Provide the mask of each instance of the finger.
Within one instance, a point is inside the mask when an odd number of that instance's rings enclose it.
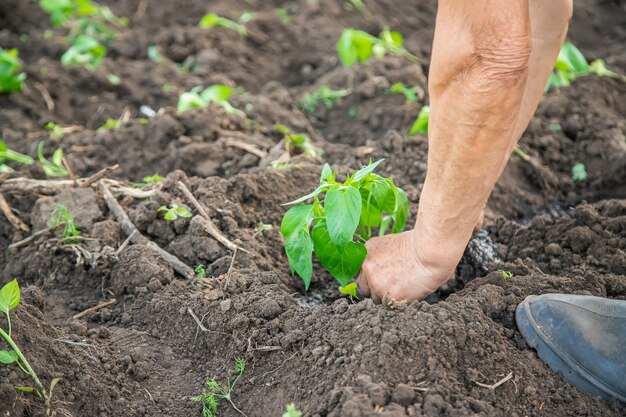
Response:
[[[366,275],[361,271],[358,276],[357,279],[357,294],[358,294],[360,298],[367,297],[369,297],[371,292],[369,286]]]

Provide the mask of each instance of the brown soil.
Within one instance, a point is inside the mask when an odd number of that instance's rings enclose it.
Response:
[[[14,251],[7,246],[28,236],[0,216],[0,284],[17,277],[22,287],[24,303],[14,312],[14,336],[45,384],[61,376],[53,400],[57,416],[201,416],[189,397],[200,392],[207,378],[230,379],[235,356],[246,360],[246,369],[232,396],[235,403],[248,417],[280,416],[291,401],[308,416],[623,416],[626,409],[577,392],[539,360],[515,329],[514,308],[528,294],[563,292],[626,299],[626,84],[614,79],[587,77],[562,90],[547,93],[521,142],[522,149],[540,163],[534,166],[514,156],[489,201],[485,229],[472,240],[454,278],[426,302],[417,302],[397,310],[338,298],[332,279],[317,266],[312,290],[306,294],[290,273],[277,226],[285,209],[279,204],[298,197],[316,184],[323,159],[344,173],[371,159],[386,158],[380,173],[391,175],[408,193],[414,218],[426,168],[427,138],[403,137],[426,98],[426,77],[436,6],[434,2],[387,0],[370,5],[371,19],[344,9],[343,2],[320,0],[316,6],[305,0],[264,2],[256,8],[244,1],[191,2],[102,1],[131,22],[98,72],[61,67],[62,32],[44,38],[49,21],[34,2],[7,0],[0,4],[0,46],[18,47],[28,76],[25,92],[0,96],[0,134],[11,147],[34,156],[38,141],[49,138],[43,127],[48,121],[78,126],[75,132],[46,145],[46,154],[61,145],[76,176],[89,176],[108,165],[121,164],[110,178],[132,182],[157,172],[168,176],[149,199],[118,198],[140,232],[190,266],[205,265],[207,278],[190,281],[181,277],[146,245],[131,244],[117,256],[111,255],[126,238],[109,211],[97,187],[46,194],[4,192],[17,215],[35,230],[44,228],[53,209],[62,202],[70,209],[83,233],[91,239],[82,246],[101,257],[88,259],[54,237],[40,238]],[[610,69],[626,73],[626,4],[622,1],[579,0],[569,36],[589,58],[605,58]],[[376,33],[387,25],[405,35],[408,48],[420,58],[419,66],[391,56],[349,69],[340,67],[334,45],[343,27],[358,27]],[[245,89],[232,103],[245,110],[250,122],[211,107],[178,115],[173,108],[181,91],[217,82],[232,84]],[[159,206],[175,202],[192,207],[176,184],[181,180],[207,209],[219,231],[246,251],[232,252],[205,232],[200,216],[166,223],[157,212]],[[41,416],[45,412],[38,398],[17,392],[13,386],[28,383],[17,367],[1,366],[0,371],[0,416]],[[294,158],[291,169],[268,169],[269,164],[280,152],[276,122],[310,135],[324,152],[320,159]],[[208,11],[234,17],[253,7],[260,14],[249,25],[248,39],[225,29],[201,30],[195,24]],[[296,107],[302,95],[323,85],[351,89],[351,94],[331,108],[307,114]],[[385,93],[390,84],[401,81],[425,91],[416,105]],[[107,118],[118,118],[126,108],[132,119],[114,131],[97,132]],[[577,161],[586,163],[589,180],[574,183],[570,170]],[[233,139],[254,145],[268,154],[264,159],[229,144]],[[45,178],[40,167],[19,168],[11,177]],[[147,58],[147,47],[154,44],[171,62],[156,64]],[[118,301],[79,320],[73,315],[114,297]],[[497,382],[512,371],[513,379],[493,391],[479,385]],[[294,22],[285,26],[273,9],[286,7]],[[139,109],[143,104],[161,112],[145,121]],[[220,416],[240,415],[224,403]],[[107,82],[109,72],[122,78],[119,86]],[[41,91],[49,92],[55,108],[48,108]],[[180,71],[175,63],[195,64],[190,72]],[[260,235],[256,229],[260,222],[273,226]],[[499,270],[511,271],[514,276],[505,280]],[[201,329],[190,312],[203,321]]]

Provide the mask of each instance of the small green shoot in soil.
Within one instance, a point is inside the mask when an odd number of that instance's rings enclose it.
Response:
[[[191,91],[182,93],[179,99],[177,106],[178,112],[183,112],[191,109],[208,107],[212,102],[222,107],[228,113],[230,113],[245,117],[246,114],[232,106],[228,101],[234,91],[233,87],[219,84],[208,87],[203,90],[201,86],[194,87]]]
[[[62,55],[61,60],[62,64],[68,66],[83,66],[89,70],[95,70],[101,63],[107,55],[107,49],[100,41],[93,37],[88,35],[81,34],[73,38],[71,45],[66,52]]]
[[[498,271],[501,275],[503,279],[508,279],[512,278],[514,274],[511,271],[499,269]]]
[[[46,176],[55,177],[62,177],[69,176],[68,172],[65,168],[63,164],[63,150],[60,148],[54,151],[52,156],[50,160],[46,159],[43,154],[43,142],[39,142],[37,150],[38,159]]]
[[[368,9],[363,0],[347,0],[345,4],[345,9],[348,11],[352,11],[361,13],[365,15],[370,15],[369,9]]]
[[[339,57],[345,67],[349,67],[359,62],[366,62],[373,57],[381,58],[387,54],[398,55],[404,57],[412,62],[418,62],[417,57],[406,50],[403,46],[403,36],[399,33],[385,28],[378,38],[361,30],[349,28],[344,30],[337,43],[337,49]]]
[[[292,22],[292,20],[287,9],[285,8],[277,8],[275,9],[274,10],[275,14],[279,17],[282,23],[286,26],[290,25]]]
[[[249,11],[245,11],[238,17],[238,22],[244,25],[249,22],[257,18],[258,13],[257,12]]]
[[[552,74],[549,79],[545,89],[547,91],[552,88],[559,88],[569,86],[571,82],[580,77],[592,74],[602,77],[620,77],[615,73],[607,69],[604,60],[598,59],[589,64],[580,50],[570,42],[566,41],[561,48]],[[626,80],[623,76],[622,79]]]
[[[24,81],[26,77],[26,73],[20,72],[21,64],[18,57],[18,49],[6,49],[0,48],[0,93],[4,93],[21,92],[24,87]]]
[[[204,265],[199,264],[194,267],[195,277],[198,278],[206,278],[206,269]]]
[[[241,24],[220,16],[215,13],[209,13],[202,17],[198,25],[199,27],[204,28],[221,27],[230,29],[238,33],[242,36],[247,36],[247,30],[245,26]]]
[[[281,416],[284,417],[302,417],[303,413],[297,409],[294,403],[291,403],[287,405],[286,412]]]
[[[191,211],[186,208],[182,206],[178,206],[177,204],[173,203],[168,207],[164,206],[160,206],[157,211],[160,212],[165,212],[164,219],[168,221],[175,221],[180,217],[184,218],[188,218],[192,217]]]
[[[108,118],[105,122],[97,131],[100,132],[105,132],[116,129],[122,124],[121,120],[117,119]]]
[[[282,142],[284,148],[290,155],[299,152],[308,157],[315,157],[322,153],[320,149],[314,146],[309,136],[304,133],[292,133],[285,125],[279,124],[275,126],[277,130],[284,135]]]
[[[312,113],[315,112],[319,105],[323,104],[328,109],[332,109],[337,101],[345,97],[351,93],[347,90],[343,89],[337,90],[332,90],[328,85],[324,85],[315,91],[306,93],[303,97],[298,106],[308,113]]]
[[[583,182],[587,180],[588,179],[588,175],[587,173],[585,164],[580,162],[575,164],[574,164],[571,171],[573,181],[578,182]]]
[[[76,224],[73,216],[65,206],[59,205],[52,215],[49,224],[50,228],[64,223],[63,236],[63,240],[67,243],[75,243],[78,239],[73,239],[81,234]]]
[[[61,139],[64,137],[65,133],[61,127],[57,124],[51,121],[47,123],[44,127],[45,130],[50,132],[49,135],[50,139],[57,140]]]
[[[190,398],[192,402],[202,405],[202,413],[203,417],[217,417],[220,405],[219,400],[227,400],[233,408],[245,417],[246,415],[233,403],[232,394],[235,386],[245,370],[245,362],[243,358],[237,357],[235,361],[234,371],[236,375],[235,379],[231,382],[229,381],[225,384],[220,384],[214,377],[206,381],[206,385],[201,394]]]
[[[357,283],[355,282],[351,282],[344,286],[340,286],[338,290],[340,293],[353,298],[353,299],[357,300],[361,299],[358,297],[357,290]]]
[[[281,223],[281,232],[285,239],[285,246],[291,269],[301,277],[308,289],[312,275],[312,255],[314,251],[321,264],[345,287],[358,272],[367,253],[364,243],[373,236],[373,230],[378,228],[380,236],[393,223],[391,233],[398,233],[404,230],[408,207],[408,199],[404,191],[395,185],[392,178],[385,178],[373,172],[383,159],[366,166],[352,174],[343,182],[336,181],[336,173],[332,171],[329,165],[325,164],[321,174],[320,184],[313,192],[287,204],[297,204],[286,212]],[[300,204],[312,198],[312,204]]]
[[[6,145],[4,141],[0,140],[0,173],[8,172],[12,172],[13,170],[6,162],[10,161],[15,162],[19,164],[26,165],[30,165],[35,161],[31,157],[12,150]]]
[[[400,94],[404,95],[407,102],[413,102],[411,103],[417,102],[418,98],[418,91],[416,87],[407,87],[404,83],[400,82],[395,82],[386,92],[389,94]]]
[[[156,184],[160,182],[165,178],[159,174],[155,174],[151,176],[147,176],[143,177],[142,182],[131,182],[131,186],[136,188],[140,188],[144,187],[148,185],[152,185]]]
[[[0,363],[7,365],[15,364],[26,374],[33,380],[36,386],[16,386],[15,388],[19,391],[27,393],[33,393],[44,400],[46,416],[52,416],[52,408],[51,403],[53,391],[61,378],[54,378],[51,382],[49,389],[45,389],[38,376],[24,355],[11,336],[12,330],[11,326],[10,311],[15,309],[19,305],[20,299],[20,289],[17,280],[14,279],[5,285],[0,290],[0,311],[5,314],[7,323],[7,331],[0,327],[0,336],[8,343],[11,348],[10,350],[0,350]]]
[[[257,237],[264,237],[264,232],[267,231],[272,230],[273,226],[270,224],[265,224],[265,223],[261,221],[255,227],[254,232],[254,236]]]
[[[427,106],[423,106],[419,113],[417,118],[414,122],[408,133],[408,136],[413,136],[417,134],[428,134],[429,119],[430,107],[426,105]]]

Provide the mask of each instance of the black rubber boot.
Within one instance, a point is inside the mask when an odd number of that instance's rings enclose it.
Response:
[[[608,400],[615,398],[626,403],[626,301],[605,299],[600,297],[554,294],[546,294],[538,296],[529,296],[517,307],[516,320],[520,331],[530,346],[536,349],[540,358],[553,370],[562,374],[568,382],[581,391]]]

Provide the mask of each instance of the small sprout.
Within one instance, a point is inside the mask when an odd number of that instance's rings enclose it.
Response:
[[[244,25],[249,22],[257,18],[258,13],[257,12],[249,11],[244,11],[240,16],[238,19],[239,23],[243,24]]]
[[[106,78],[109,83],[114,86],[121,84],[121,78],[114,74],[110,73],[106,75]]]
[[[24,81],[26,77],[26,73],[20,72],[21,64],[18,55],[18,49],[6,49],[0,48],[0,93],[4,93],[21,92],[24,87]]]
[[[62,148],[59,148],[53,152],[51,160],[46,159],[43,154],[43,142],[39,142],[37,151],[38,159],[46,176],[57,177],[61,177],[70,176],[63,164],[63,152]]]
[[[182,112],[197,108],[204,108],[214,103],[222,107],[228,113],[235,114],[245,118],[245,113],[237,109],[230,104],[228,100],[234,92],[233,88],[225,85],[217,84],[202,90],[202,87],[197,86],[190,91],[181,94],[177,106],[178,112]]]
[[[343,183],[336,180],[336,174],[326,163],[321,173],[320,184],[313,192],[287,204],[297,204],[286,212],[283,218],[280,229],[285,239],[285,247],[292,273],[296,273],[302,278],[308,290],[312,276],[312,256],[314,251],[322,266],[345,288],[358,272],[367,253],[364,243],[373,236],[373,229],[383,227],[384,212],[389,215],[393,224],[390,232],[397,233],[403,231],[406,223],[408,208],[408,199],[405,192],[394,184],[393,179],[380,176],[373,172],[382,160],[366,166],[349,176]],[[312,204],[301,204],[312,198]]]
[[[7,342],[11,349],[0,350],[0,364],[8,365],[15,364],[34,381],[36,387],[28,386],[15,386],[18,391],[35,394],[44,401],[46,417],[53,415],[51,402],[54,389],[61,379],[57,378],[52,379],[49,388],[45,389],[39,378],[24,355],[11,336],[12,331],[11,324],[10,311],[15,309],[19,305],[21,297],[18,282],[14,279],[3,286],[0,290],[0,312],[5,313],[7,325],[7,331],[0,327],[0,336]]]
[[[199,27],[204,28],[221,27],[230,29],[236,31],[239,35],[243,36],[247,36],[247,30],[245,26],[241,24],[220,16],[214,13],[210,13],[204,16],[203,16],[198,25]]]
[[[194,267],[195,277],[198,278],[206,278],[206,269],[204,265],[199,264]]]
[[[73,39],[71,47],[61,56],[61,64],[68,66],[83,66],[90,70],[95,70],[101,63],[107,55],[107,51],[106,47],[102,45],[100,41],[93,37],[88,35],[80,35]]]
[[[356,118],[358,114],[358,110],[356,106],[351,106],[348,111],[348,116],[351,118]]]
[[[417,57],[406,50],[403,46],[403,38],[400,33],[385,29],[378,38],[364,31],[350,28],[344,30],[337,43],[337,49],[339,57],[345,67],[349,67],[360,62],[366,62],[373,57],[381,58],[387,54],[402,56],[413,62],[418,62]]]
[[[148,58],[152,61],[156,63],[160,63],[168,61],[167,60],[167,58],[160,52],[159,51],[155,45],[152,45],[148,46],[147,51]]]
[[[273,169],[283,170],[292,168],[293,166],[294,165],[287,161],[277,160],[271,161],[270,166]]]
[[[11,172],[12,168],[4,163],[10,161],[25,165],[30,165],[35,161],[30,156],[19,153],[8,148],[4,141],[0,140],[0,173],[7,172]]]
[[[514,274],[511,271],[499,269],[498,271],[501,275],[503,279],[508,279],[512,278]]]
[[[50,132],[49,137],[54,140],[58,140],[63,138],[65,133],[61,127],[57,124],[53,122],[48,122],[44,127],[44,129]]]
[[[285,125],[279,124],[275,128],[284,135],[282,142],[284,149],[290,154],[294,153],[297,151],[302,153],[308,157],[315,157],[321,153],[320,149],[314,146],[310,138],[307,134],[303,133],[293,134]]]
[[[587,180],[588,179],[588,175],[587,173],[585,164],[580,162],[575,164],[574,164],[571,171],[572,171],[572,177],[573,181],[578,182],[582,182]]]
[[[180,217],[184,218],[188,218],[192,217],[192,213],[186,208],[182,206],[178,206],[176,203],[172,203],[169,208],[165,206],[161,206],[156,210],[159,212],[165,211],[164,219],[168,221],[175,221]]]
[[[236,357],[235,362],[234,371],[236,376],[232,383],[222,384],[218,383],[215,378],[208,379],[205,384],[206,386],[202,391],[200,395],[191,397],[190,400],[195,403],[202,405],[202,413],[203,417],[217,417],[218,415],[220,405],[219,399],[228,401],[233,408],[241,414],[245,416],[245,414],[233,403],[232,394],[235,386],[245,370],[245,363],[242,357]]]
[[[370,15],[370,13],[367,7],[364,3],[363,0],[347,0],[345,4],[345,9],[348,11],[353,11],[361,13],[366,15]]]
[[[549,128],[552,133],[556,133],[562,131],[562,126],[558,123],[554,123],[550,124]]]
[[[286,8],[277,8],[273,10],[277,16],[278,16],[284,25],[289,25],[293,22]]]
[[[403,82],[397,82],[392,85],[387,91],[388,94],[401,94],[405,96],[407,102],[417,102],[418,98],[418,92],[416,87],[407,87]]]
[[[428,134],[430,107],[426,105],[427,106],[423,106],[419,113],[417,118],[408,132],[408,136],[413,136],[417,134]]]
[[[357,290],[357,283],[355,282],[351,282],[346,285],[342,287],[340,286],[339,288],[339,292],[356,300],[357,300],[361,299],[358,297]]]
[[[63,236],[63,240],[67,243],[75,243],[78,239],[73,239],[81,234],[75,222],[74,218],[66,207],[60,204],[53,213],[48,226],[54,227],[64,222]]]
[[[264,232],[267,231],[272,230],[273,226],[270,224],[266,224],[261,221],[257,225],[254,230],[254,236],[257,237],[264,237]]]
[[[286,412],[281,416],[284,417],[302,417],[303,413],[297,409],[294,403],[291,403],[287,405]]]
[[[169,93],[173,91],[174,91],[174,86],[170,83],[166,83],[161,87],[161,91],[165,93]]]
[[[325,105],[327,109],[332,109],[337,101],[350,94],[348,90],[342,89],[338,90],[334,90],[324,84],[317,91],[306,93],[303,97],[298,106],[309,113],[315,112],[318,106],[321,104]]]
[[[144,187],[148,185],[152,185],[156,184],[160,182],[165,178],[159,174],[155,174],[151,176],[147,176],[143,177],[142,182],[131,182],[131,186],[136,188],[140,188]]]
[[[108,118],[105,122],[97,131],[100,132],[105,132],[116,129],[122,124],[121,120],[117,119]]]

